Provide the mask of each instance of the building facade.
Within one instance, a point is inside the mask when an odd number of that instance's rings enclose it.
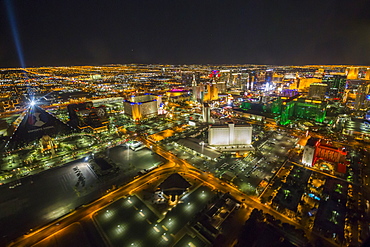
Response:
[[[161,103],[162,103],[161,96],[157,96],[149,94],[144,94],[146,95],[134,96],[130,97],[129,100],[126,100],[123,102],[125,114],[131,117],[132,119],[137,120],[141,120],[145,118],[154,117],[158,115],[158,109]]]
[[[209,145],[250,145],[252,141],[252,128],[251,126],[241,125],[236,125],[232,123],[227,124],[229,125],[212,126],[209,128],[208,133],[208,139]]]

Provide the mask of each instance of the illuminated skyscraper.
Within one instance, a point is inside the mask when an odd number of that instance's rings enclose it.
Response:
[[[218,89],[217,84],[214,78],[213,77],[212,84],[211,83],[209,91],[210,93],[210,100],[218,100],[218,91],[219,93]]]
[[[273,70],[269,69],[270,70],[266,70],[265,75],[265,82],[267,83],[271,83],[273,78]]]
[[[211,123],[210,108],[208,103],[204,103],[203,105],[202,112],[203,118],[203,122],[207,123]]]
[[[134,96],[130,97],[130,99],[124,101],[124,108],[125,114],[129,116],[133,119],[136,120],[140,120],[144,118],[153,117],[158,115],[158,108],[160,103],[161,105],[161,98],[162,97],[149,94],[144,94],[146,95]]]
[[[195,74],[193,74],[192,85],[192,87],[196,87],[197,85],[196,79],[195,78]]]
[[[370,82],[370,68],[367,68],[365,76],[365,80],[369,80]]]
[[[251,144],[252,138],[252,128],[251,126],[241,125],[235,125],[232,123],[227,124],[229,125],[212,126],[209,128],[208,133],[208,139],[209,145],[247,145]]]
[[[359,69],[358,67],[348,67],[346,71],[347,79],[352,79],[356,80],[358,79]]]
[[[327,84],[319,83],[314,83],[310,85],[308,97],[310,98],[323,99],[325,98],[325,94],[327,90],[328,85]]]
[[[326,115],[326,108],[327,102],[325,101],[305,99],[305,98],[292,97],[292,98],[285,100],[281,102],[281,113],[280,124],[285,125],[290,123],[292,119],[297,118],[311,120],[322,123],[325,119]]]
[[[201,97],[200,96],[200,89],[201,87],[197,85],[196,79],[195,78],[195,74],[193,74],[192,85],[192,100],[195,101],[199,101]]]
[[[338,75],[325,75],[322,80],[322,83],[324,83],[328,85],[327,91],[327,95],[331,98],[335,98],[342,99],[343,97],[343,95],[347,85],[347,80],[346,76]]]
[[[251,85],[249,81],[250,80],[249,75],[249,74],[246,70],[242,70],[241,77],[241,86],[242,90],[247,91],[247,90],[251,90],[250,85]]]
[[[205,102],[214,100],[218,100],[218,90],[217,85],[214,79],[213,80],[211,84],[209,82],[206,86],[206,91],[204,95],[203,99]]]
[[[302,160],[302,163],[307,166],[312,167],[314,164],[314,159],[315,151],[318,140],[317,138],[310,138],[307,142],[306,146],[304,148]]]
[[[364,108],[368,107],[370,99],[369,94],[370,96],[370,84],[366,83],[362,83],[358,88],[356,92],[355,104],[354,106],[356,110],[359,110],[360,108]]]

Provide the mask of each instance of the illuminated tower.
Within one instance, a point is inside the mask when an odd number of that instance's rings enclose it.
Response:
[[[348,67],[346,71],[347,79],[354,79],[354,80],[358,79],[359,68],[357,67],[350,67],[349,69]]]
[[[360,108],[364,108],[368,106],[369,102],[368,97],[369,99],[368,95],[370,94],[370,84],[363,84],[359,86],[356,93],[355,104],[354,106],[356,110],[359,110]]]
[[[232,87],[230,85],[232,73],[230,70],[221,70],[220,73],[220,78],[219,76],[220,81],[224,82],[226,85],[224,86],[228,87]]]
[[[267,83],[271,83],[272,81],[273,75],[273,71],[272,69],[268,69],[267,71],[266,69],[265,78],[265,82]]]
[[[310,138],[307,142],[306,146],[304,148],[303,152],[302,163],[307,166],[312,167],[314,164],[314,158],[316,147],[318,144],[318,139],[316,138]]]
[[[216,86],[217,86],[218,93],[225,93],[226,91],[226,83],[224,82],[217,82]]]
[[[214,79],[213,77],[212,84],[210,87],[210,100],[218,100],[218,89],[217,84]]]
[[[203,106],[202,112],[203,118],[203,122],[208,123],[212,122],[211,121],[210,112],[210,108],[208,104],[206,103],[204,103]]]
[[[160,109],[161,108],[163,104],[162,99],[162,95],[157,95],[159,96],[156,96],[157,105],[157,109]]]
[[[242,86],[241,84],[242,90],[246,91],[249,90],[249,73],[245,72],[247,71],[242,71],[241,76],[241,80]]]
[[[308,97],[311,98],[324,99],[326,91],[328,86],[327,84],[319,83],[313,83],[310,85]]]
[[[322,80],[322,83],[328,84],[327,93],[330,98],[343,98],[343,95],[345,91],[347,84],[347,80],[346,76],[338,75],[325,75]]]
[[[193,101],[196,101],[197,99],[197,90],[198,92],[197,87],[197,83],[195,78],[195,74],[193,74],[192,87],[192,97]]]
[[[129,100],[125,100],[123,103],[125,114],[129,116],[134,120],[140,120],[144,118],[154,117],[158,115],[158,105],[160,105],[161,97],[158,97],[154,95],[146,94],[145,95],[137,96],[132,96]]]
[[[206,91],[204,95],[203,99],[205,102],[214,100],[218,100],[218,90],[216,82],[215,82],[213,78],[212,84],[206,84]]]
[[[195,78],[195,74],[193,74],[192,85],[192,87],[196,87],[197,85],[196,79]]]
[[[365,77],[365,81],[366,80],[370,81],[370,69],[369,67],[366,71]]]

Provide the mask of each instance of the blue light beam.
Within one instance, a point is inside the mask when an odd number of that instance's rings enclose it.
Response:
[[[19,36],[16,20],[11,0],[5,0],[5,4],[12,33],[12,34],[16,48],[19,61],[22,68],[25,68],[25,66],[22,48]]]

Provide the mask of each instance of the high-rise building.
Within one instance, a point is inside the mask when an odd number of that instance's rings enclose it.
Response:
[[[308,92],[308,90],[311,84],[316,83],[323,83],[321,78],[296,78],[292,84],[290,85],[289,89],[296,89],[300,91],[298,92]]]
[[[226,85],[226,87],[231,87],[230,84],[232,76],[232,74],[231,70],[220,70],[220,75],[219,80],[220,82],[224,82]]]
[[[320,139],[316,138],[310,138],[307,142],[306,146],[304,148],[302,160],[303,164],[308,166],[313,167],[318,160],[321,160],[332,163],[334,168],[333,172],[337,172],[343,174],[346,172],[346,158],[347,152],[343,150],[336,148],[326,144],[322,143]]]
[[[149,94],[144,94],[146,95],[134,96],[130,97],[129,100],[125,100],[124,103],[123,101],[125,114],[131,117],[132,119],[137,120],[141,120],[145,118],[157,116],[158,114],[158,110],[159,106],[161,103],[161,96],[157,96]]]
[[[342,99],[346,88],[347,86],[347,80],[346,76],[340,75],[325,75],[322,80],[322,83],[324,83],[328,85],[327,88],[327,94],[330,98],[334,98]]]
[[[219,92],[217,84],[214,78],[213,77],[212,84],[210,86],[209,90],[210,96],[210,100],[218,100],[218,94]]]
[[[370,84],[364,82],[357,88],[355,102],[354,108],[357,110],[368,107],[370,99],[369,97],[370,93]]]
[[[211,123],[210,108],[209,104],[208,103],[204,103],[202,108],[203,122],[207,123]]]
[[[226,83],[224,82],[219,81],[216,85],[218,93],[224,94],[224,92],[225,94],[227,90],[226,86]],[[217,97],[218,99],[218,94]]]
[[[273,80],[273,74],[274,74],[273,70],[269,70],[271,69],[267,70],[266,69],[265,76],[265,82],[267,83],[271,83]]]
[[[246,70],[242,70],[241,75],[241,89],[245,91],[250,90],[251,90],[250,84],[251,86],[249,74]]]
[[[358,79],[359,69],[358,67],[349,67],[348,69],[347,67],[346,73],[347,77],[345,78],[349,79],[353,79],[356,80]]]
[[[203,85],[198,85],[194,87],[193,88],[193,96],[194,100],[198,101],[199,102],[203,102],[204,100],[205,90]]]
[[[319,100],[313,100],[302,98],[296,96],[285,100],[281,102],[281,113],[280,124],[285,125],[290,123],[292,119],[297,118],[311,120],[322,123],[325,119],[326,115],[326,110],[327,102]]]
[[[365,76],[365,78],[363,79],[368,80],[370,81],[370,68],[367,68]]]
[[[205,102],[209,101],[218,100],[218,90],[217,85],[214,79],[213,80],[211,84],[209,82],[206,86],[206,93],[205,91],[203,99]]]
[[[328,85],[323,83],[314,83],[310,85],[308,96],[310,98],[323,99],[325,98],[325,94],[327,90]]]
[[[252,140],[252,128],[251,126],[243,125],[236,125],[232,123],[227,124],[229,125],[225,125],[211,126],[208,131],[208,139],[209,145],[250,145]]]

